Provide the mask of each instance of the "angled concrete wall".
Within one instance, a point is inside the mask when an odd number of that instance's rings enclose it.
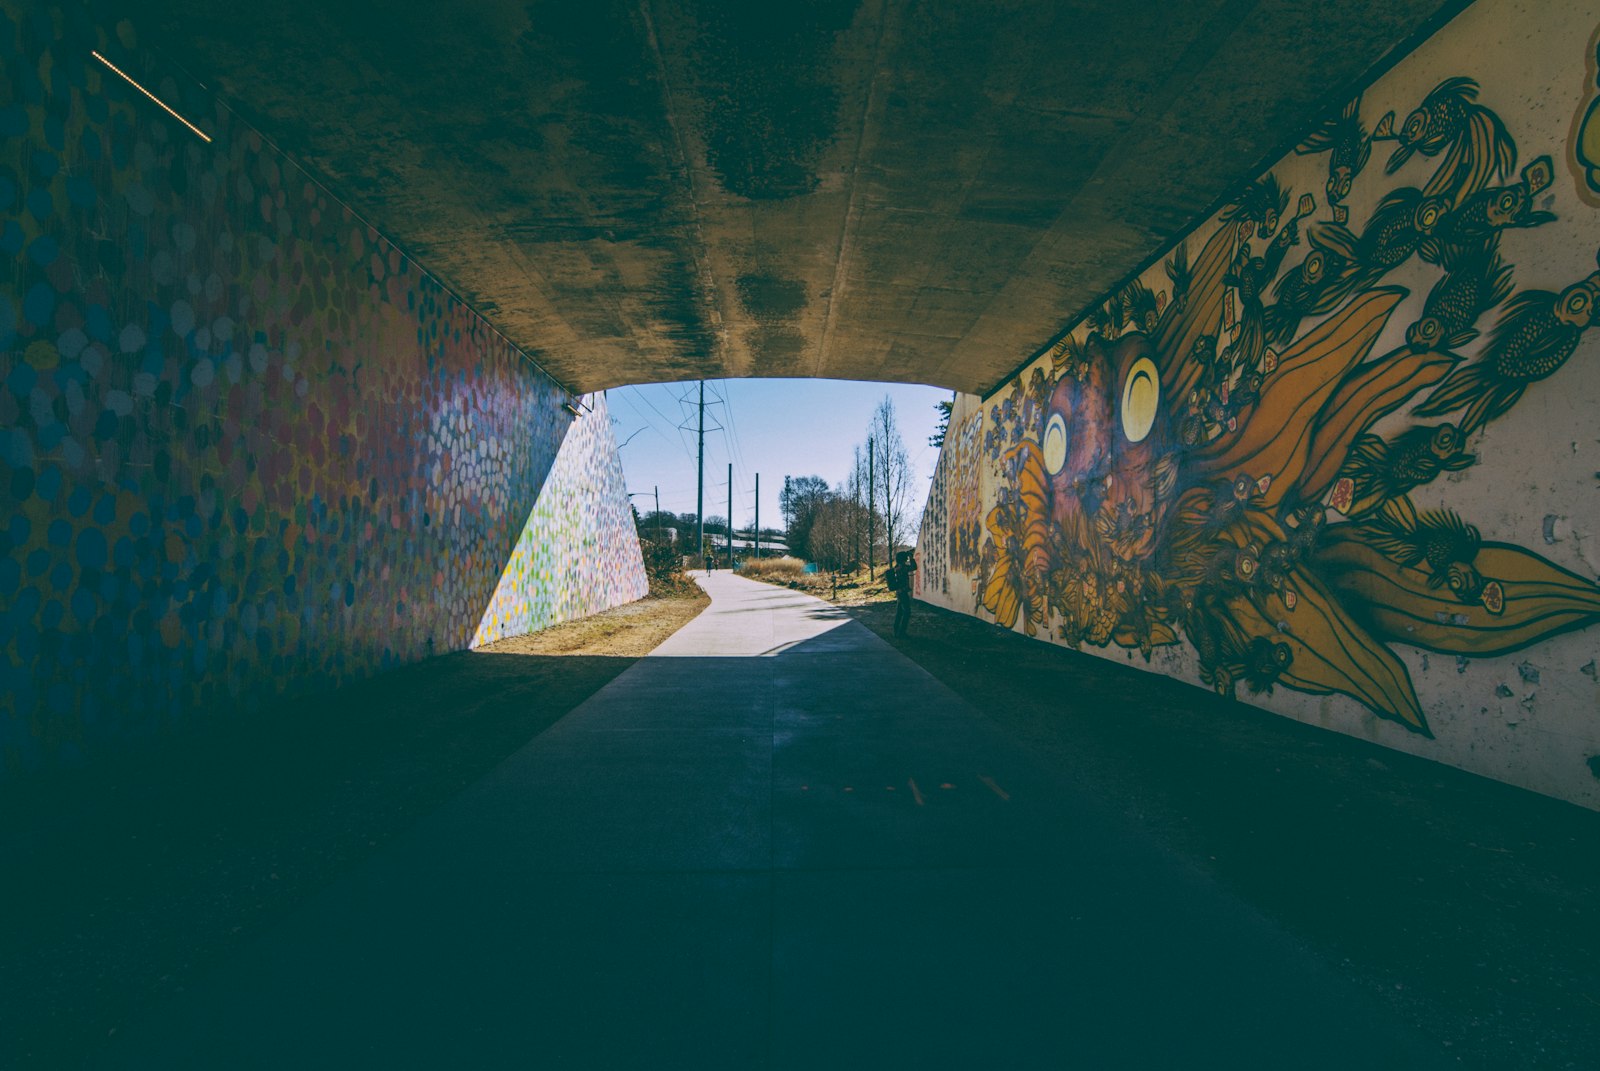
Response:
[[[988,400],[958,399],[921,530],[922,597],[1040,638],[1146,667],[1299,719],[1580,803],[1600,808],[1600,585],[1600,331],[1600,113],[1596,78],[1600,17],[1583,6],[1481,0],[1374,84],[1135,280],[1102,302]]]
[[[644,597],[649,586],[604,392],[585,397],[583,411],[563,441],[472,640],[474,647],[578,618]]]
[[[492,601],[503,628],[533,627],[642,595],[645,580],[602,404],[574,430],[565,392],[461,302],[218,102],[149,59],[126,26],[110,33],[56,7],[0,1],[0,462],[0,752],[6,772],[65,762],[203,719],[226,718],[283,695],[326,688],[474,641]],[[563,568],[508,589],[503,579],[537,544],[562,547]],[[211,136],[207,143],[94,59],[103,54]]]

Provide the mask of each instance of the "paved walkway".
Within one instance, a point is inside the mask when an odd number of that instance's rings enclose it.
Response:
[[[113,1066],[211,1067],[998,1068],[1347,1068],[1444,1066],[1437,1055],[1258,915],[1152,844],[1105,805],[1058,781],[977,711],[865,629],[812,598],[715,572],[702,580],[714,601],[702,615],[454,801],[228,964],[204,987],[120,1039]]]

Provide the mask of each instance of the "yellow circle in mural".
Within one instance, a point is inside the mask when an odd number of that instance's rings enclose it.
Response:
[[[1044,433],[1042,444],[1043,461],[1047,473],[1052,476],[1060,472],[1065,463],[1067,450],[1067,434],[1064,417],[1060,412],[1051,415]]]
[[[1159,373],[1152,360],[1144,356],[1134,363],[1127,375],[1124,383],[1121,412],[1123,429],[1128,441],[1136,443],[1142,441],[1150,432],[1154,424],[1160,399]]]

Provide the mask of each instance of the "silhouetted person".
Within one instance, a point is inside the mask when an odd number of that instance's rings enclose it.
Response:
[[[890,588],[896,595],[897,606],[893,632],[895,636],[902,637],[907,634],[911,612],[914,575],[918,567],[911,551],[902,551],[897,556],[896,565],[891,568],[888,578]]]

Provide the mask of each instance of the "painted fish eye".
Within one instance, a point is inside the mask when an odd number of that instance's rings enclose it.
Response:
[[[1458,571],[1452,570],[1448,579],[1448,585],[1452,591],[1459,592],[1463,585],[1464,579]]]
[[[1589,296],[1584,290],[1578,289],[1568,295],[1564,303],[1566,308],[1573,312],[1582,312],[1589,306]]]
[[[1046,426],[1042,443],[1043,462],[1048,475],[1055,476],[1064,466],[1067,453],[1067,435],[1066,424],[1063,414],[1056,412],[1051,414]]]
[[[1415,139],[1422,133],[1425,123],[1425,117],[1421,111],[1410,114],[1401,133],[1409,139]]]
[[[1324,258],[1321,251],[1316,251],[1307,256],[1302,266],[1302,273],[1307,282],[1316,282],[1322,274],[1324,267]]]
[[[1511,211],[1515,206],[1517,199],[1515,193],[1511,191],[1507,191],[1500,196],[1498,200],[1498,204],[1502,211]]]
[[[1154,363],[1149,357],[1140,357],[1129,370],[1123,385],[1121,413],[1124,434],[1131,443],[1140,442],[1148,436],[1155,422],[1160,401],[1160,375]]]
[[[1433,438],[1435,446],[1441,449],[1447,449],[1454,446],[1456,435],[1456,430],[1453,426],[1446,424],[1436,428]]]
[[[1440,326],[1437,320],[1432,317],[1427,317],[1417,323],[1417,333],[1420,338],[1429,339],[1436,337],[1440,332]]]
[[[1418,222],[1423,229],[1431,228],[1437,221],[1440,213],[1437,204],[1431,203],[1421,207],[1418,216]]]

